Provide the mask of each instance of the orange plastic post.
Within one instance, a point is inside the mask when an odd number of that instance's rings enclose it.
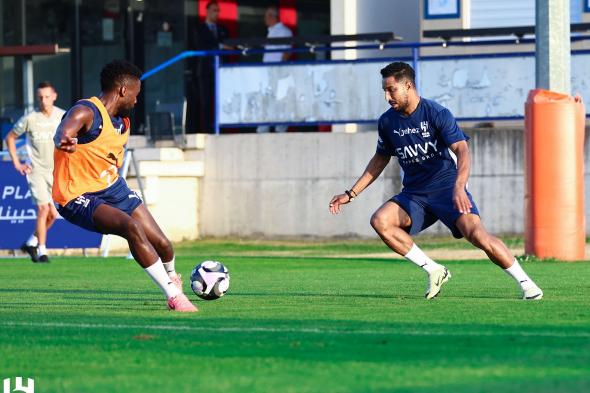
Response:
[[[526,179],[525,202],[525,253],[534,255],[541,258],[554,258],[562,260],[583,260],[585,256],[585,235],[583,153],[584,146],[585,112],[583,103],[571,96],[540,89],[530,91],[525,107],[525,175]]]

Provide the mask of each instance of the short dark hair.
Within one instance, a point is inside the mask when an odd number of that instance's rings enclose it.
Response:
[[[104,66],[100,74],[101,91],[109,91],[117,85],[124,85],[128,79],[141,79],[142,71],[135,65],[125,60],[113,60],[113,61]]]
[[[380,71],[383,78],[394,77],[397,82],[404,79],[410,81],[415,86],[415,72],[413,68],[408,64],[404,62],[393,62],[385,67]]]
[[[55,92],[56,90],[52,83],[48,81],[43,81],[39,83],[38,82],[37,89],[48,88],[52,88]]]
[[[275,5],[271,5],[266,8],[267,11],[271,11],[273,15],[274,16],[278,18],[279,16],[279,10],[277,6]]]
[[[217,0],[211,0],[209,1],[208,1],[206,5],[206,9],[209,10],[210,7],[214,5],[220,6],[219,5]]]

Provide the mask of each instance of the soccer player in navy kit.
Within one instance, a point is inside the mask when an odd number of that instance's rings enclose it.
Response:
[[[467,184],[470,168],[470,155],[467,142],[469,138],[459,129],[451,112],[435,102],[419,97],[415,87],[415,73],[411,66],[402,62],[393,62],[381,70],[382,84],[386,99],[391,107],[378,120],[379,135],[376,152],[368,164],[364,172],[351,189],[333,197],[328,207],[333,214],[340,213],[342,205],[349,203],[376,179],[388,164],[392,156],[396,156],[403,171],[403,190],[383,204],[371,217],[371,225],[388,247],[425,270],[429,277],[425,299],[431,299],[438,295],[443,284],[451,278],[451,274],[447,268],[433,261],[415,244],[411,236],[417,234],[439,220],[450,229],[455,238],[464,237],[475,246],[483,250],[491,260],[515,279],[523,293],[523,299],[540,300],[544,293],[527,275],[502,241],[488,233],[481,223],[478,210],[467,188]]]

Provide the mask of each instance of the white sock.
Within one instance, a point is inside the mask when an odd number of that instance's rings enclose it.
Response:
[[[30,246],[35,247],[38,245],[38,239],[36,235],[34,234],[32,234],[26,242],[26,245]]]
[[[418,246],[414,243],[412,247],[409,251],[404,257],[412,262],[422,268],[429,273],[437,269],[441,266],[428,257]]]
[[[179,289],[171,282],[169,277],[160,258],[156,262],[147,268],[144,269],[145,271],[160,288],[164,293],[168,299],[172,298],[176,296],[181,293]]]
[[[38,248],[38,254],[39,256],[48,254],[47,253],[46,246],[44,245],[39,244],[37,248]]]
[[[174,277],[178,275],[177,274],[175,270],[175,257],[173,256],[172,260],[168,262],[163,262],[164,267],[166,271],[170,277]]]
[[[512,266],[508,268],[503,270],[513,278],[520,286],[522,288],[532,285],[536,285],[524,271],[516,259],[514,259]]]

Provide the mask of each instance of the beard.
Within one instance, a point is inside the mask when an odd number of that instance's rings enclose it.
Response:
[[[397,110],[401,112],[403,112],[409,107],[409,103],[408,96],[406,95],[404,95],[401,99],[396,102],[398,106]]]
[[[120,108],[118,111],[117,116],[122,117],[130,117],[130,116],[132,112],[133,108],[132,107],[130,108]]]

